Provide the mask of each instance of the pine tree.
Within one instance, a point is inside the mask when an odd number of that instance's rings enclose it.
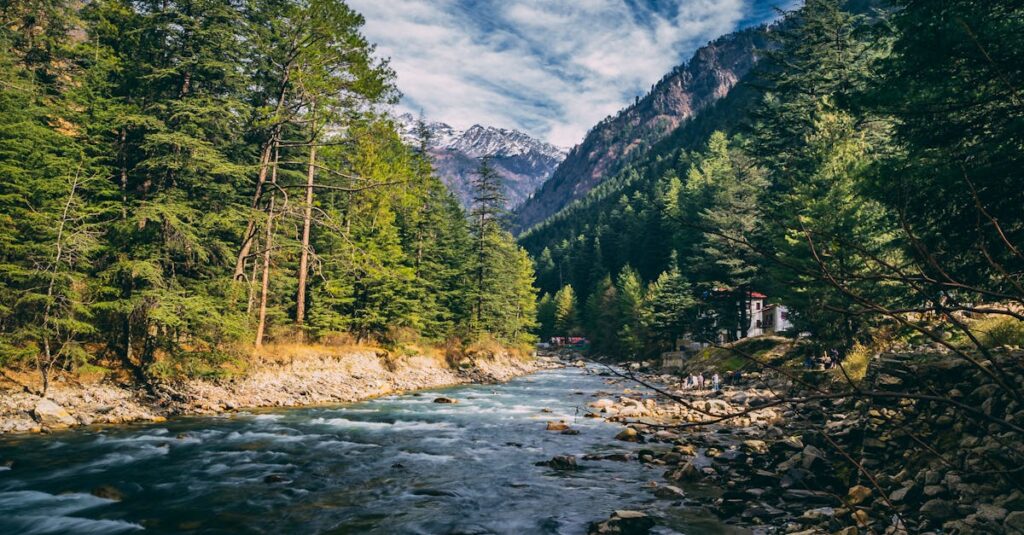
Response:
[[[37,6],[55,19],[35,19],[40,13],[5,11],[6,23],[0,34],[0,125],[0,241],[0,365],[32,363],[40,377],[42,395],[46,396],[54,370],[84,364],[88,356],[82,345],[94,331],[87,288],[89,266],[98,246],[96,223],[102,220],[103,166],[85,153],[79,139],[81,131],[71,120],[76,118],[54,76],[66,52],[68,37],[63,23],[71,13],[62,2]]]
[[[566,285],[557,292],[554,297],[555,306],[556,310],[555,315],[555,329],[557,336],[575,336],[578,332],[578,322],[577,305],[575,293],[571,285]]]
[[[673,265],[669,270],[661,274],[648,290],[645,304],[648,321],[648,326],[659,346],[671,350],[675,349],[676,342],[692,324],[694,302],[690,287],[677,266]]]
[[[474,261],[472,269],[474,279],[473,316],[474,332],[478,335],[486,331],[500,305],[498,294],[494,291],[497,275],[502,269],[502,257],[500,253],[502,245],[501,219],[504,213],[504,205],[505,201],[499,177],[487,158],[482,161],[473,182],[473,205],[470,213],[472,234],[474,242]]]
[[[605,275],[598,283],[587,299],[585,304],[582,324],[585,332],[589,334],[591,350],[600,354],[611,355],[619,353],[618,335],[621,317],[616,308],[618,298],[618,292],[610,277]]]
[[[762,173],[740,147],[734,147],[723,132],[715,132],[710,137],[706,153],[697,155],[686,180],[687,203],[693,213],[693,227],[700,231],[702,237],[695,241],[688,264],[693,266],[704,288],[720,294],[720,290],[728,291],[731,297],[707,304],[720,308],[717,315],[730,333],[738,333],[739,337],[746,337],[751,322],[749,317],[752,289],[759,265],[764,259],[750,244],[759,241],[755,233],[761,224],[760,196],[769,186]]]
[[[848,294],[835,286],[834,281],[870,280],[871,256],[885,257],[885,218],[878,205],[863,195],[858,186],[872,158],[872,147],[884,140],[884,123],[874,123],[874,128],[860,128],[848,105],[869,74],[867,45],[857,31],[864,21],[842,10],[835,0],[815,0],[797,13],[793,29],[781,35],[778,55],[786,58],[786,67],[769,77],[774,84],[761,109],[761,120],[756,127],[751,151],[763,165],[774,188],[763,199],[765,211],[772,214],[771,221],[764,221],[760,242],[773,258],[771,265],[775,295],[789,306],[796,329],[812,333],[825,344],[848,347],[864,334],[864,317],[845,313],[855,307]],[[873,292],[883,287],[867,284],[862,288]]]
[[[644,306],[645,298],[643,284],[637,272],[627,265],[620,273],[616,280],[617,298],[615,309],[619,318],[619,327],[617,331],[619,349],[624,357],[636,357],[642,354],[648,336],[645,326]]]
[[[871,175],[870,195],[891,209],[906,227],[902,241],[906,252],[931,279],[986,288],[994,292],[1021,296],[1020,274],[1024,268],[1024,225],[1020,225],[1022,150],[1024,135],[1021,88],[1024,77],[1024,51],[1022,9],[1018,2],[959,0],[940,2],[897,0],[892,18],[879,26],[884,30],[876,48],[877,61],[862,102],[874,118],[891,118],[894,124],[892,150],[887,151]],[[935,287],[927,291],[933,295],[949,288]],[[976,296],[962,296],[969,302]]]

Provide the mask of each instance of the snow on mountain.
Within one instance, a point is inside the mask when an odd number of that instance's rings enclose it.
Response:
[[[556,167],[569,154],[567,150],[536,139],[521,131],[476,125],[462,131],[442,122],[424,122],[430,141],[430,152],[438,174],[465,206],[469,206],[472,197],[471,182],[482,158],[490,156],[492,165],[498,172],[506,186],[507,208],[511,209],[525,201],[541,184],[549,178]],[[418,144],[417,119],[410,114],[402,114],[395,118],[400,135],[408,144]]]

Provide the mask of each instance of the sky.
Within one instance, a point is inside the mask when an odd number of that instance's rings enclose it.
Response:
[[[775,7],[790,8],[798,0],[349,0],[349,5],[366,17],[365,36],[377,45],[377,56],[390,59],[403,97],[396,111],[414,113],[464,129],[474,124],[517,129],[554,144],[568,148],[580,142],[590,127],[632,102],[677,65],[688,60],[696,49],[721,35],[776,18]]]

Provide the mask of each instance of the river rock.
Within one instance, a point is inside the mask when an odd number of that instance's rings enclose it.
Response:
[[[921,514],[933,520],[942,521],[950,518],[957,513],[954,505],[946,500],[938,499],[933,499],[924,503],[920,509]]]
[[[570,429],[569,425],[562,421],[548,421],[546,425],[546,430],[551,431],[566,431]]]
[[[1006,517],[1003,524],[1008,533],[1024,533],[1024,511],[1016,511],[1008,514]]]
[[[671,442],[679,438],[677,434],[671,431],[665,430],[660,430],[655,433],[655,438],[660,441],[667,442]]]
[[[802,464],[804,469],[813,471],[816,468],[822,468],[826,464],[825,455],[821,450],[811,445],[806,445],[802,453]]]
[[[538,466],[546,466],[556,470],[561,470],[566,471],[573,470],[577,470],[579,467],[575,456],[570,455],[554,456],[550,461],[542,461],[535,464]]]
[[[858,509],[851,514],[851,517],[857,525],[861,527],[865,527],[869,524],[870,520],[868,513],[862,509]]]
[[[692,461],[688,461],[677,469],[671,470],[665,474],[665,477],[670,480],[679,481],[694,480],[700,478],[700,473]]]
[[[599,409],[606,409],[614,406],[616,404],[612,399],[602,398],[588,404],[589,407]]]
[[[633,442],[640,442],[641,438],[639,434],[635,429],[631,427],[627,427],[615,436],[615,439],[622,441]]]
[[[912,496],[915,489],[915,485],[912,480],[908,484],[892,492],[888,499],[894,503],[900,503]]]
[[[847,496],[847,505],[859,505],[869,498],[872,494],[872,490],[862,485],[855,485],[849,489]]]
[[[36,404],[32,411],[33,418],[41,424],[50,427],[68,427],[76,424],[76,421],[66,410],[47,398],[41,398]]]
[[[102,485],[91,490],[91,494],[97,497],[113,501],[122,501],[124,497],[122,493],[117,488],[110,485]]]
[[[829,519],[835,516],[835,509],[831,507],[822,507],[806,510],[801,516],[802,519],[812,522],[818,522],[822,520]]]
[[[639,511],[625,510],[620,510],[614,512],[607,521],[592,524],[588,530],[588,535],[644,535],[648,534],[655,524],[654,520],[644,513]]]
[[[677,444],[672,450],[684,456],[693,457],[697,455],[697,449],[694,445],[690,444]]]
[[[685,493],[681,488],[671,485],[661,485],[656,487],[654,491],[655,496],[662,499],[667,499],[672,500],[685,498]]]
[[[438,397],[433,400],[433,403],[442,404],[454,404],[458,403],[458,400],[451,398],[441,396],[443,397]]]
[[[764,454],[768,453],[768,446],[764,441],[760,440],[755,440],[745,440],[743,443],[744,449],[752,453],[759,454]]]

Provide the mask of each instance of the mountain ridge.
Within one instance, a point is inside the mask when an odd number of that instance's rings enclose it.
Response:
[[[428,150],[438,175],[456,196],[464,207],[469,207],[472,200],[472,180],[483,158],[490,158],[491,164],[502,179],[507,200],[506,208],[511,209],[523,202],[539,186],[550,177],[559,163],[564,160],[568,150],[537,139],[521,131],[475,124],[462,131],[445,123],[423,121],[428,137]],[[412,145],[419,145],[418,119],[407,113],[396,117],[396,124],[400,135],[405,142]]]
[[[652,90],[632,105],[603,120],[592,128],[581,143],[573,148],[548,179],[514,212],[513,231],[520,233],[549,218],[573,202],[582,198],[597,185],[614,175],[632,159],[641,155],[710,105],[722,99],[751,70],[758,60],[756,50],[766,45],[766,25],[729,33],[698,49],[688,62],[678,66],[652,86]]]

